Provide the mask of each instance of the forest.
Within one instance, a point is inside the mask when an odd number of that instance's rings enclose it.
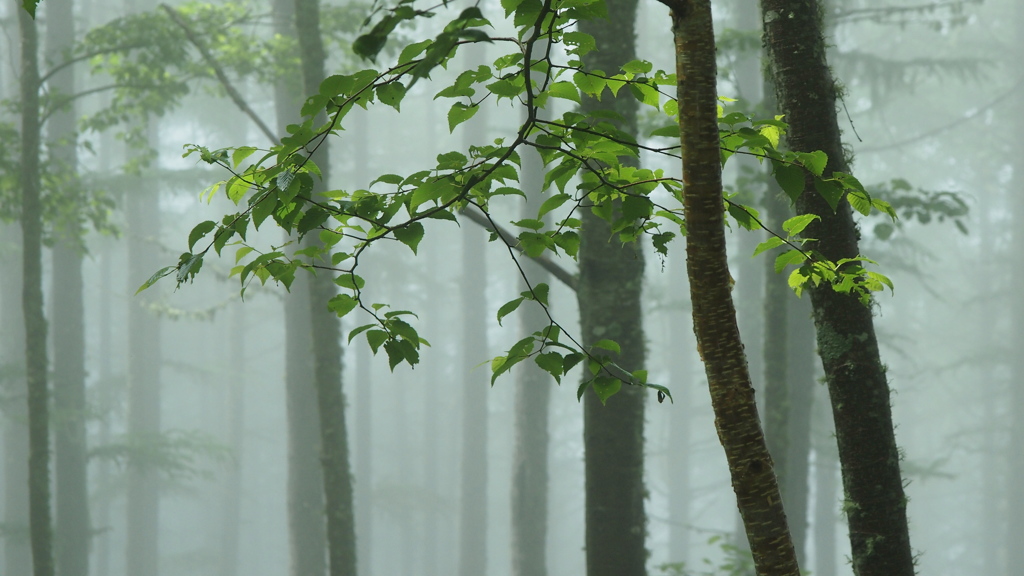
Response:
[[[390,0],[19,0],[0,4],[0,486],[0,573],[15,576],[549,576],[813,576],[1017,575],[1024,558],[1024,301],[1011,287],[1024,283],[1024,238],[1012,217],[1024,214],[1024,161],[1009,142],[1024,114],[1024,4],[1008,0]]]

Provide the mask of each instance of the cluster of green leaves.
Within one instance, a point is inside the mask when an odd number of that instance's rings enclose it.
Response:
[[[582,57],[596,47],[593,38],[575,29],[576,20],[605,15],[602,0],[503,0],[502,7],[518,29],[515,37],[491,37],[483,30],[491,25],[477,6],[464,10],[433,37],[406,45],[390,67],[330,76],[303,105],[304,122],[290,126],[280,144],[264,152],[252,147],[213,150],[189,145],[185,153],[232,171],[232,177],[207,189],[208,196],[223,190],[240,209],[217,222],[210,220],[195,226],[178,264],[158,271],[141,289],[172,273],[180,284],[194,278],[210,250],[219,254],[228,245],[237,245],[235,269],[244,287],[255,278],[290,286],[298,270],[333,274],[342,292],[328,304],[340,317],[360,309],[374,319],[349,335],[364,335],[375,353],[383,347],[393,368],[402,362],[417,364],[423,340],[405,318],[412,313],[388,311],[386,304],[362,302],[363,278],[357,273],[360,260],[369,248],[381,240],[398,241],[416,252],[429,220],[456,222],[460,211],[477,210],[497,229],[489,204],[498,195],[525,195],[519,186],[520,149],[534,147],[545,164],[544,186],[555,189],[533,218],[516,219],[514,239],[494,234],[534,258],[549,252],[575,257],[579,248],[580,211],[588,210],[609,222],[613,234],[627,242],[649,235],[656,249],[665,254],[673,237],[686,231],[681,209],[682,181],[642,166],[641,152],[674,155],[677,145],[657,149],[621,129],[621,117],[613,112],[583,113],[571,110],[551,119],[537,114],[552,98],[573,102],[629,95],[666,117],[668,123],[650,136],[678,137],[677,104],[672,96],[677,78],[643,61],[631,61],[612,73],[584,68]],[[460,48],[481,42],[509,45],[512,49],[486,65],[462,71],[434,97],[453,100],[448,113],[450,130],[469,120],[484,103],[508,101],[526,110],[526,118],[513,135],[467,149],[439,154],[433,167],[404,174],[382,174],[364,189],[333,190],[313,195],[313,182],[320,172],[309,158],[323,139],[341,130],[347,115],[378,102],[398,110],[410,87],[448,64]],[[781,186],[793,199],[812,186],[835,208],[844,197],[861,212],[874,208],[891,214],[889,205],[871,197],[851,174],[824,174],[826,155],[783,152],[778,145],[787,125],[779,118],[760,120],[720,109],[723,163],[736,154],[750,154],[770,163]],[[591,371],[578,393],[592,387],[604,401],[624,384],[651,387],[663,398],[669,391],[646,381],[646,372],[622,369],[612,361],[619,345],[609,340],[583,347],[548,313],[549,326],[521,340],[490,363],[494,379],[528,358],[558,380],[582,362]],[[808,239],[778,238],[804,259],[789,256],[785,263],[802,264],[796,290],[808,282],[828,282],[840,290],[875,291],[888,280],[862,269],[863,258],[833,264],[796,245]],[[355,53],[374,60],[400,23],[433,15],[438,8],[414,10],[412,0],[402,0],[394,9],[378,12],[378,22],[354,43]],[[259,250],[245,241],[248,227],[257,228],[269,219],[300,238],[315,233],[319,241]],[[498,309],[498,322],[528,300],[548,310],[547,285],[535,285]],[[741,226],[758,227],[757,212],[726,197],[722,205]],[[679,205],[665,206],[653,193],[664,189]],[[788,223],[787,233],[796,237],[810,220]],[[560,60],[552,46],[563,45],[566,56]],[[326,111],[326,124],[315,118]]]

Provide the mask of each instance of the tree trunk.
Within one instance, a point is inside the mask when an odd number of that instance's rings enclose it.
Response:
[[[646,576],[647,551],[645,545],[647,522],[644,506],[644,413],[647,392],[643,387],[625,386],[604,404],[591,389],[584,394],[585,504],[585,547],[588,576]],[[630,371],[644,365],[645,349],[641,302],[644,262],[640,243],[623,244],[611,233],[609,223],[588,210],[581,212],[581,243],[578,256],[579,266],[578,300],[583,344],[588,346],[602,339],[612,339],[620,345],[621,353],[613,360]],[[600,49],[584,56],[587,69],[616,73],[622,64],[635,59],[636,0],[622,0],[607,3],[608,19],[580,21],[580,30],[593,36]],[[637,100],[624,94],[621,98],[585,99],[582,109],[586,112],[612,108],[624,118],[624,124],[619,128],[636,135]]]
[[[808,526],[810,441],[811,435],[811,415],[816,384],[814,363],[815,355],[814,333],[810,315],[810,305],[806,299],[794,300],[791,294],[786,294],[790,301],[787,307],[788,318],[787,325],[787,367],[789,396],[788,447],[786,480],[781,486],[791,532],[799,561],[804,565]]]
[[[472,368],[488,358],[487,327],[485,247],[486,235],[482,227],[463,225],[463,269],[461,286],[463,322],[463,394],[461,475],[459,509],[459,557],[458,572],[460,576],[485,576],[487,567],[487,448],[488,432],[487,399],[488,385],[486,372],[482,367]]]
[[[512,537],[512,576],[547,576],[546,552],[548,501],[548,453],[549,439],[548,426],[550,395],[553,382],[549,376],[532,363],[523,363],[516,373],[514,429],[515,439],[511,501]],[[523,218],[535,218],[538,208],[544,199],[543,183],[544,169],[538,154],[532,150],[522,153],[521,185],[528,198],[523,207]],[[547,325],[548,320],[540,306],[530,305],[521,311],[520,337],[525,337]],[[532,285],[550,282],[550,274],[528,260],[522,264]],[[521,290],[527,290],[525,283],[521,282]]]
[[[34,576],[54,576],[53,540],[50,503],[49,403],[46,322],[43,309],[42,272],[42,207],[40,195],[40,139],[38,41],[36,25],[24,10],[17,9],[21,39],[21,149],[20,184],[22,199],[21,212],[23,268],[23,285],[22,300],[25,334],[25,354],[29,439],[29,463],[28,470],[30,535]]]
[[[159,319],[149,310],[149,305],[158,299],[158,290],[154,287],[135,296],[129,303],[128,320],[129,338],[128,367],[128,419],[127,432],[130,437],[141,442],[156,442],[161,432],[161,332]],[[147,463],[129,461],[127,472],[127,574],[158,575],[159,559],[159,470]],[[157,194],[145,193],[151,189],[140,184],[127,190],[128,250],[128,288],[131,293],[152,273],[153,263],[159,261],[157,246],[161,226]]]
[[[835,446],[831,439],[834,430],[831,411],[825,402],[820,402],[814,412],[815,462],[816,494],[814,506],[814,546],[816,562],[813,573],[817,576],[836,576],[836,534],[837,516],[836,512],[838,500],[837,489],[837,477]]]
[[[221,576],[237,576],[239,571],[239,546],[241,527],[241,517],[243,486],[242,464],[245,445],[245,405],[246,359],[245,350],[246,318],[241,302],[237,302],[231,307],[229,330],[226,338],[229,342],[230,365],[234,368],[227,379],[228,391],[227,411],[228,415],[227,429],[228,439],[233,457],[229,463],[224,483],[224,507],[222,511],[220,572]]]
[[[691,506],[693,498],[691,477],[691,418],[693,413],[690,397],[690,388],[693,384],[687,376],[693,372],[689,364],[693,354],[673,353],[669,368],[671,376],[670,384],[674,401],[670,407],[669,450],[667,457],[669,461],[669,562],[690,562],[690,526]],[[669,342],[676,346],[688,339],[687,316],[684,306],[685,296],[674,291],[669,322]],[[669,261],[670,278],[668,284],[674,288],[685,286],[687,281],[685,255],[678,251],[670,252]]]
[[[709,383],[719,438],[725,450],[739,509],[745,525],[747,537],[758,574],[798,576],[799,571],[771,459],[761,430],[748,369],[737,325],[726,252],[717,112],[715,47],[710,0],[692,0],[672,4],[676,52],[684,185],[684,207],[688,233],[686,239],[687,263],[695,333]]]
[[[332,576],[352,576],[356,574],[356,547],[354,527],[353,493],[342,381],[341,321],[327,310],[326,304],[337,292],[331,273],[322,272],[309,280],[309,289],[312,326],[314,369],[320,422],[321,462],[323,470],[323,486],[326,516],[326,529],[328,556],[328,573]],[[304,90],[308,94],[318,93],[320,84],[324,78],[325,53],[320,28],[320,0],[295,0],[295,22],[301,57]],[[313,192],[322,191],[329,181],[330,161],[328,141],[324,140],[312,157],[320,169],[322,176]],[[306,242],[319,241],[307,235]],[[326,122],[326,116],[321,116],[320,123]]]
[[[53,312],[54,380],[53,389],[55,417],[54,427],[56,520],[55,525],[56,566],[62,576],[86,576],[89,571],[91,528],[88,501],[87,474],[85,363],[85,338],[82,271],[83,241],[76,217],[69,217],[58,232],[53,252]],[[67,176],[62,180],[66,186],[77,186],[76,109],[72,102],[57,110],[49,120],[48,133],[50,157]],[[45,5],[47,20],[46,36],[48,60],[53,63],[60,63],[75,40],[73,0],[55,0]],[[75,93],[74,66],[68,66],[50,79],[49,86],[56,98],[65,98]]]
[[[810,288],[818,345],[832,402],[847,505],[854,573],[858,576],[913,576],[914,568],[906,515],[906,503],[891,415],[889,387],[876,340],[871,309],[860,302],[855,294],[840,294],[826,284]],[[821,150],[829,156],[825,174],[847,170],[835,111],[836,89],[827,63],[817,0],[762,0],[762,7],[766,47],[781,109],[789,123],[788,142],[791,149],[802,152]],[[809,177],[807,189],[796,202],[799,214],[814,214],[822,218],[808,227],[805,236],[818,239],[813,247],[831,261],[858,256],[859,233],[853,221],[851,206],[842,200],[834,213],[820,194],[816,193]]]
[[[4,574],[30,574],[32,568],[29,541],[28,475],[29,443],[27,423],[27,395],[24,366],[26,355],[24,334],[19,329],[0,330],[0,369],[3,375],[2,392],[8,401],[3,407],[4,423],[3,434],[4,524],[8,531],[4,540]],[[21,258],[21,231],[19,226],[4,224],[3,229],[3,244],[11,248],[0,257],[0,268],[9,272],[0,275],[0,325],[13,327],[24,326],[23,308],[20,304],[23,284],[21,268],[15,260]]]

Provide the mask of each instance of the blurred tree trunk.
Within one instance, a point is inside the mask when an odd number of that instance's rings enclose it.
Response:
[[[312,326],[314,369],[320,425],[320,458],[323,471],[323,480],[328,558],[328,573],[332,576],[350,576],[356,574],[356,547],[354,527],[353,493],[342,381],[341,323],[339,318],[328,310],[327,303],[337,292],[332,273],[323,271],[308,280]],[[320,0],[295,0],[294,15],[302,65],[303,88],[306,94],[318,93],[320,84],[324,78],[325,54],[320,26]],[[314,188],[314,194],[324,190],[330,180],[329,140],[324,140],[311,158],[321,170],[321,179]],[[303,241],[309,243],[319,241],[311,235]],[[326,123],[326,116],[321,112],[319,123]]]
[[[710,0],[696,0],[672,5],[677,68],[684,189],[683,197],[688,233],[686,237],[687,264],[695,334],[708,379],[719,437],[725,451],[739,508],[757,572],[761,574],[798,576],[799,571],[772,463],[760,425],[749,373],[737,324],[726,251],[717,112],[715,45]]]
[[[61,218],[53,253],[53,324],[54,370],[53,380],[55,473],[55,526],[56,566],[62,576],[84,576],[88,575],[91,534],[87,481],[85,346],[82,267],[84,241],[77,217],[73,212]],[[56,111],[49,120],[48,131],[50,158],[56,165],[54,169],[64,173],[62,186],[79,187],[76,124],[76,107],[70,102]],[[63,62],[75,39],[73,0],[53,0],[44,5],[47,17],[46,50],[51,65]],[[52,77],[47,84],[55,99],[68,98],[76,92],[74,66],[68,66]],[[77,210],[77,202],[70,209]]]
[[[548,462],[549,433],[548,424],[552,379],[532,362],[525,362],[516,372],[513,469],[511,501],[512,536],[512,576],[547,576],[547,566]],[[546,196],[543,189],[544,168],[537,152],[530,150],[523,153],[520,181],[527,199],[523,206],[523,218],[536,218],[537,210]],[[520,337],[524,337],[547,326],[548,320],[543,310],[537,305],[529,305],[520,312]],[[522,264],[531,284],[550,283],[550,275],[534,263],[526,259]],[[527,290],[526,282],[520,281],[520,290]]]
[[[693,499],[691,477],[691,415],[690,388],[695,384],[686,377],[693,373],[689,364],[692,354],[672,353],[669,361],[670,383],[674,401],[670,406],[663,408],[670,411],[668,463],[669,495],[669,562],[690,562],[690,530],[691,503]],[[670,250],[669,263],[670,276],[668,284],[670,288],[669,331],[668,341],[671,347],[677,347],[682,342],[686,342],[692,333],[686,308],[689,303],[681,289],[687,284],[685,253],[676,248],[674,252]]]
[[[96,440],[97,446],[107,445],[111,440],[111,422],[120,403],[111,360],[115,357],[113,331],[113,297],[115,293],[112,282],[115,238],[106,238],[100,242],[100,282],[98,312],[99,335],[97,347],[98,368],[94,399],[99,418],[99,429]],[[99,492],[99,496],[93,499],[93,516],[95,529],[101,532],[93,539],[95,567],[93,573],[99,576],[110,576],[111,538],[110,529],[110,517],[112,496],[110,486],[112,480],[112,463],[104,459],[98,459],[94,464],[96,472],[93,491]]]
[[[588,576],[645,576],[647,555],[645,544],[647,521],[644,506],[644,416],[646,388],[624,385],[605,405],[591,389],[584,395],[585,505],[585,547]],[[609,223],[588,210],[581,212],[581,243],[578,256],[579,266],[578,300],[583,344],[588,346],[602,339],[611,339],[619,344],[621,352],[613,361],[631,371],[645,363],[645,346],[641,307],[644,261],[641,243],[622,244],[611,231]],[[635,59],[636,0],[622,0],[607,3],[609,18],[580,21],[580,30],[593,36],[601,50],[588,53],[584,58],[587,69],[616,74],[622,64]],[[622,116],[624,123],[620,128],[630,134],[637,134],[637,100],[623,92],[620,98],[585,99],[582,108],[584,112],[612,109]]]
[[[871,309],[860,303],[856,295],[836,293],[829,284],[810,288],[819,349],[832,401],[849,520],[854,572],[857,576],[912,576],[914,567],[906,516],[906,502],[892,422],[889,387],[876,340]],[[847,170],[835,110],[836,88],[826,61],[818,0],[762,0],[762,6],[766,48],[781,110],[789,123],[788,144],[792,150],[806,152],[821,150],[829,156],[825,174]],[[831,261],[858,256],[858,233],[848,202],[841,202],[835,213],[815,190],[809,177],[807,191],[796,201],[799,214],[817,214],[821,219],[807,227],[806,236],[818,239],[814,247]]]
[[[128,355],[128,417],[127,432],[130,438],[144,446],[159,439],[161,431],[161,387],[162,343],[160,321],[149,308],[160,298],[158,287],[152,287],[131,299],[128,314],[129,346]],[[159,561],[159,470],[153,465],[137,460],[129,461],[127,471],[127,573],[157,576]],[[152,274],[154,263],[160,260],[158,247],[161,224],[158,193],[147,193],[154,188],[139,184],[126,190],[128,253],[128,292],[133,293],[143,281]]]
[[[4,542],[4,574],[30,574],[32,568],[29,541],[28,473],[29,445],[27,418],[25,367],[26,354],[24,333],[17,329],[0,330],[0,377],[2,381],[4,426],[3,437],[4,524],[6,531]],[[24,326],[23,308],[20,304],[23,284],[20,264],[22,239],[20,226],[4,224],[2,228],[3,253],[0,257],[0,269],[7,271],[0,275],[0,325],[13,327]]]
[[[787,308],[787,364],[789,403],[787,466],[785,481],[781,483],[784,504],[798,558],[802,566],[806,557],[809,501],[809,466],[811,435],[811,418],[815,385],[815,337],[810,316],[811,308],[807,299],[795,300],[791,294],[786,294],[789,301]]]
[[[28,471],[29,499],[29,524],[34,576],[54,576],[53,540],[50,503],[49,403],[46,322],[43,309],[42,272],[42,205],[40,195],[40,147],[41,133],[39,99],[38,37],[35,23],[21,7],[15,9],[18,15],[21,40],[21,145],[20,173],[23,274],[22,299],[25,340],[25,358],[28,416],[29,456]]]
[[[487,465],[488,424],[487,405],[488,377],[486,369],[475,365],[488,359],[486,289],[486,264],[485,260],[486,234],[482,228],[466,223],[463,227],[463,238],[461,295],[463,330],[463,359],[461,366],[463,373],[463,398],[461,472],[459,510],[459,555],[458,576],[485,576],[487,567]]]
[[[1024,496],[1021,489],[1024,484],[1024,358],[1019,352],[1024,344],[1024,299],[1013,291],[1011,308],[1013,317],[1011,338],[1013,354],[1011,367],[1010,434],[1008,467],[1009,475],[1005,484],[1007,491],[1007,543],[1006,574],[1018,574],[1024,564],[1024,550],[1020,537],[1024,532]],[[1024,216],[1024,161],[1019,154],[1013,154],[1012,213],[1017,220]],[[1024,278],[1024,232],[1019,224],[1013,227],[1013,261],[1010,286],[1017,287]],[[1014,4],[1015,44],[1011,58],[1019,69],[1019,59],[1024,52],[1024,7],[1018,2]],[[1014,125],[1018,127],[1024,126],[1024,96],[1017,94],[1012,102]]]
[[[837,488],[836,449],[832,438],[834,434],[831,410],[827,402],[819,401],[813,414],[815,422],[814,428],[815,472],[814,533],[814,547],[816,560],[813,574],[817,576],[836,576],[836,544],[837,506],[839,499]]]
[[[233,456],[229,462],[224,484],[224,507],[222,511],[220,572],[221,576],[237,576],[239,568],[239,542],[241,527],[241,516],[243,485],[242,464],[245,445],[244,434],[246,363],[245,350],[246,318],[241,302],[237,302],[231,307],[229,329],[225,339],[229,342],[230,367],[231,372],[225,379],[228,386],[227,425],[228,440]]]
[[[324,507],[323,475],[319,459],[320,450],[319,419],[313,370],[311,310],[308,276],[299,273],[284,303],[285,323],[285,376],[288,437],[288,521],[292,576],[324,576],[326,569],[326,537],[323,513]],[[275,106],[278,133],[285,136],[287,125],[295,122],[302,100],[301,79],[298,73],[279,78],[275,84]],[[285,37],[295,37],[294,0],[274,0],[274,32]]]

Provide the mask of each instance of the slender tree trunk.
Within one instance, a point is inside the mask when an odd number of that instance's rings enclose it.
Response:
[[[245,351],[245,336],[247,328],[241,302],[236,302],[230,312],[230,329],[227,339],[230,343],[229,350],[232,373],[227,379],[228,391],[228,437],[233,457],[229,464],[224,484],[225,491],[224,506],[222,513],[222,534],[220,568],[220,576],[237,576],[239,569],[239,547],[243,485],[242,464],[245,445],[244,434],[246,364]]]
[[[891,415],[889,387],[876,340],[871,309],[861,304],[855,294],[840,294],[827,285],[810,288],[819,350],[831,397],[846,496],[854,573],[858,576],[913,576],[914,566],[906,514],[906,503]],[[836,88],[826,61],[818,0],[762,0],[765,41],[780,108],[789,124],[788,143],[792,150],[806,152],[821,150],[828,155],[827,175],[835,171],[847,172],[835,110]],[[822,218],[807,228],[806,236],[818,239],[813,247],[832,261],[858,256],[858,233],[849,204],[842,200],[834,213],[809,180],[807,190],[796,202],[800,214],[814,214]]]
[[[532,363],[523,363],[516,373],[515,406],[515,444],[513,458],[512,499],[512,562],[513,576],[547,576],[546,552],[548,501],[548,447],[549,443],[548,422],[552,379]],[[532,150],[524,153],[522,157],[521,184],[527,197],[522,218],[535,218],[539,207],[545,196],[542,189],[544,171],[538,155]],[[547,326],[547,318],[539,306],[532,305],[521,310],[521,338]],[[531,262],[525,261],[523,265],[532,285],[550,282],[550,275]],[[525,283],[521,282],[521,290],[527,290]]]
[[[766,575],[799,575],[799,570],[770,456],[761,430],[749,374],[737,325],[726,252],[717,113],[716,62],[710,0],[691,0],[672,4],[676,53],[684,184],[684,206],[688,232],[686,245],[694,328],[709,384],[719,437],[725,450],[734,489],[757,572]]]
[[[162,363],[160,322],[148,308],[159,296],[154,287],[139,294],[129,303],[128,320],[129,337],[128,368],[128,436],[146,443],[158,441],[161,431],[161,409],[160,368]],[[148,464],[130,460],[127,471],[127,573],[157,576],[159,567],[159,470]],[[161,226],[157,194],[146,193],[150,188],[140,185],[131,188],[127,193],[128,238],[128,288],[131,293],[152,273],[153,263],[158,261],[157,243]]]
[[[308,278],[301,273],[296,278],[285,302],[285,376],[288,437],[288,521],[292,576],[324,576],[326,569],[326,537],[323,513],[324,507],[323,476],[319,458],[320,450],[319,419],[313,370],[311,312]],[[288,124],[294,123],[302,100],[299,74],[279,78],[275,85],[275,105],[278,133],[284,135]],[[274,32],[284,37],[295,37],[294,0],[274,0]]]
[[[321,462],[323,470],[323,486],[326,516],[326,529],[328,556],[328,573],[332,576],[351,576],[356,574],[356,550],[352,483],[342,381],[341,323],[339,318],[329,312],[325,304],[337,293],[331,273],[320,273],[309,280],[313,343],[314,371],[320,420]],[[304,90],[308,94],[316,94],[324,77],[325,54],[320,27],[320,0],[295,0],[295,22],[301,57]],[[330,161],[328,141],[324,140],[311,159],[319,166],[322,176],[314,192],[322,191],[329,181]],[[321,116],[321,123],[326,122],[326,116]],[[307,242],[316,240],[309,235]]]
[[[782,484],[783,498],[798,559],[804,566],[808,526],[810,441],[811,435],[811,416],[815,386],[815,350],[813,326],[810,316],[811,308],[807,299],[795,300],[790,293],[786,295],[790,300],[788,307],[787,366],[789,395],[788,448],[786,481]]]
[[[29,541],[28,473],[29,445],[27,422],[27,394],[25,376],[25,338],[21,329],[0,330],[0,351],[3,355],[0,372],[3,376],[2,391],[8,402],[3,405],[4,425],[3,434],[4,524],[8,531],[4,539],[4,574],[30,574],[32,568]],[[22,237],[20,226],[3,224],[3,243],[11,249],[0,257],[0,268],[9,272],[0,275],[0,322],[4,326],[18,327],[24,325],[23,309],[20,304],[23,286],[20,262]]]
[[[604,405],[593,390],[584,394],[585,504],[585,547],[588,576],[646,576],[647,551],[645,545],[647,522],[644,506],[644,410],[647,392],[641,387],[625,386]],[[644,262],[640,243],[623,244],[611,232],[609,223],[588,210],[582,212],[581,244],[578,257],[579,265],[578,301],[583,342],[586,346],[605,338],[617,341],[622,352],[613,360],[630,370],[644,365],[645,349],[641,302]],[[584,61],[588,69],[616,73],[622,64],[635,59],[636,0],[608,2],[609,19],[580,21],[580,30],[593,36],[600,50],[587,54]],[[611,108],[623,116],[624,124],[620,127],[627,133],[636,134],[637,101],[629,95],[620,98],[588,99],[582,104],[585,112]]]
[[[789,306],[792,295],[785,277],[773,270],[777,250],[764,255],[765,294],[763,299],[764,333],[763,345],[765,400],[765,435],[775,466],[776,474],[785,497],[788,477],[790,403],[789,376],[787,368],[789,354],[788,331]],[[780,192],[775,186],[769,185],[764,204],[764,223],[771,231],[781,231],[783,222],[788,215],[788,206],[776,195]]]
[[[23,254],[23,286],[22,299],[25,334],[25,347],[29,440],[29,463],[28,470],[30,535],[34,576],[54,576],[53,540],[50,503],[49,401],[46,323],[43,308],[42,275],[42,206],[40,196],[40,140],[38,42],[36,24],[19,5],[15,9],[18,15],[21,38],[21,107],[22,111],[20,185],[22,197],[21,217]]]
[[[1007,503],[1006,558],[1007,574],[1019,572],[1024,563],[1024,548],[1021,544],[1020,534],[1024,534],[1024,496],[1021,492],[1021,487],[1024,483],[1024,360],[1019,353],[1015,353],[1011,364],[1010,431],[1007,487]],[[1013,157],[1012,213],[1017,219],[1024,215],[1024,161],[1015,153]],[[1013,259],[1011,286],[1018,286],[1018,282],[1024,280],[1024,232],[1018,224],[1013,227]],[[1014,293],[1011,306],[1013,316],[1011,341],[1016,352],[1024,343],[1024,327],[1020,326],[1024,318],[1024,299]],[[1015,47],[1011,58],[1020,69],[1019,58],[1024,52],[1024,31],[1020,27],[1024,22],[1024,7],[1014,2],[1015,36]],[[1024,97],[1017,94],[1013,103],[1013,119],[1016,127],[1024,126]]]
[[[98,361],[97,381],[94,398],[100,415],[97,442],[100,446],[108,444],[111,440],[111,429],[110,422],[117,407],[112,359],[114,355],[112,305],[114,290],[112,280],[114,251],[112,239],[105,239],[102,243],[102,253],[100,257],[100,299],[98,308],[99,320],[99,336],[97,350]],[[109,486],[112,481],[111,463],[102,459],[95,462],[96,470],[94,487],[103,495],[94,499],[94,515],[95,527],[102,532],[92,541],[96,548],[94,553],[95,567],[93,573],[99,576],[110,576],[111,536],[109,532],[111,501]]]
[[[837,490],[837,472],[835,446],[831,439],[833,431],[831,410],[826,402],[819,402],[814,414],[816,422],[815,429],[815,463],[816,495],[814,505],[814,547],[816,560],[814,570],[815,576],[836,576],[837,559],[836,554],[836,535],[838,495]]]
[[[62,576],[84,576],[88,575],[91,529],[88,502],[87,475],[85,363],[85,337],[82,276],[83,230],[78,229],[77,219],[72,217],[63,223],[53,250],[54,409],[56,522],[55,526],[56,566]],[[76,107],[69,103],[53,114],[48,127],[50,156],[68,176],[63,181],[65,186],[77,186]],[[45,5],[47,20],[46,36],[48,60],[54,63],[62,62],[75,37],[72,0],[55,0]],[[49,80],[49,88],[58,99],[75,94],[74,66],[68,66]]]
[[[359,571],[360,576],[372,576],[374,572],[372,549],[373,514],[372,497],[373,467],[372,449],[373,445],[372,418],[372,374],[370,364],[372,360],[369,347],[364,344],[356,345],[356,380],[358,408],[355,417],[355,435],[357,443],[354,450],[356,479],[355,488],[355,500]],[[425,441],[436,442],[435,437],[427,437]]]
[[[486,298],[486,267],[484,255],[486,235],[482,228],[465,224],[463,228],[463,269],[461,286],[463,323],[463,404],[461,474],[461,484],[459,504],[459,559],[458,572],[460,576],[485,576],[487,568],[487,453],[488,431],[487,402],[488,383],[486,371],[474,366],[488,357],[486,326],[487,313]]]
[[[692,384],[687,376],[693,372],[689,364],[692,354],[673,353],[670,362],[671,385],[674,401],[670,407],[669,448],[669,562],[690,561],[690,510],[693,497],[691,478],[691,414],[690,388]],[[685,298],[676,291],[671,311],[668,342],[675,346],[687,339],[687,315],[683,307]],[[685,286],[687,282],[685,255],[677,250],[669,255],[670,284],[673,288]]]

